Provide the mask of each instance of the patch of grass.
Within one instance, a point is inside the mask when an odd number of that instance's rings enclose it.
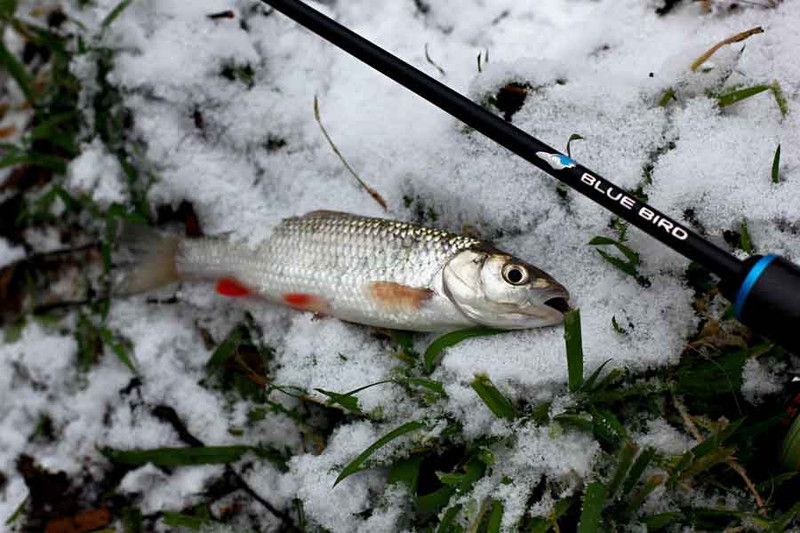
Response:
[[[611,246],[621,253],[622,257],[616,256],[602,249],[596,249],[597,253],[607,262],[624,273],[634,278],[638,283],[644,287],[648,287],[650,282],[647,278],[640,274],[638,268],[641,263],[640,255],[624,243],[628,240],[622,234],[619,240],[603,236],[596,236],[587,243],[589,246],[602,247]]]

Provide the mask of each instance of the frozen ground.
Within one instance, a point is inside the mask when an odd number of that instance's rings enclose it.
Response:
[[[628,245],[641,254],[640,274],[651,282],[647,288],[603,260],[587,242],[596,235],[618,238],[608,213],[570,191],[563,199],[552,179],[258,2],[134,0],[101,36],[100,23],[118,0],[100,0],[90,6],[68,5],[67,13],[116,53],[110,77],[134,115],[133,130],[157,179],[147,194],[152,205],[192,202],[204,231],[253,243],[262,241],[280,219],[320,208],[419,221],[456,231],[466,228],[546,270],[568,287],[581,311],[587,370],[610,358],[612,367],[640,370],[675,363],[697,322],[684,276],[687,261],[631,228]],[[722,1],[710,15],[701,13],[700,3],[684,3],[663,18],[655,14],[659,2],[631,0],[574,1],[450,0],[341,0],[316,7],[457,90],[481,102],[510,82],[528,84],[527,97],[512,123],[561,149],[574,132],[584,138],[572,143],[572,157],[626,188],[642,187],[653,205],[681,220],[690,209],[693,223],[728,248],[721,235],[746,225],[756,249],[800,259],[800,132],[796,108],[800,94],[800,3],[788,1],[773,9],[741,8],[730,13]],[[178,305],[151,305],[142,297],[112,303],[108,326],[131,341],[141,384],[130,393],[131,371],[110,355],[84,375],[75,368],[76,343],[71,333],[30,321],[18,341],[0,346],[0,468],[9,478],[0,495],[0,521],[11,515],[28,493],[13,464],[20,452],[32,455],[44,466],[74,474],[99,469],[105,463],[97,447],[140,448],[182,445],[177,435],[145,407],[164,403],[174,408],[193,435],[208,445],[267,444],[293,452],[286,473],[248,456],[238,465],[255,490],[280,510],[301,499],[308,519],[334,531],[400,531],[407,497],[398,487],[384,492],[385,471],[370,469],[331,488],[341,468],[383,433],[409,420],[449,416],[461,422],[466,439],[517,431],[516,445],[502,451],[502,467],[476,485],[475,496],[494,495],[506,503],[505,526],[521,516],[527,495],[543,474],[563,479],[569,492],[591,471],[599,449],[592,439],[497,421],[468,384],[477,373],[485,373],[508,397],[567,405],[563,330],[559,327],[468,340],[449,350],[432,378],[442,382],[449,397],[433,410],[420,408],[397,384],[378,385],[358,394],[361,409],[382,416],[382,422],[359,421],[338,426],[324,451],[309,449],[295,424],[274,412],[256,423],[248,423],[249,404],[201,386],[210,351],[203,343],[198,323],[220,340],[249,309],[275,353],[272,380],[280,385],[343,392],[392,377],[399,363],[384,341],[365,328],[253,303],[223,300],[207,286],[187,284],[158,294],[177,297]],[[141,494],[141,511],[180,510],[197,500],[209,481],[220,475],[220,465],[164,473],[147,465],[129,473],[120,486],[126,494]],[[69,170],[68,191],[89,193],[100,206],[127,198],[123,171],[100,142],[88,138]],[[790,111],[784,116],[770,90],[721,110],[712,96],[724,87],[769,83],[778,80]],[[387,200],[388,214],[358,187],[326,143],[312,112],[316,94],[324,124],[350,165]],[[636,439],[678,454],[694,442],[666,425],[652,424]],[[765,32],[717,53],[695,74],[688,67],[702,52],[729,35],[757,26]],[[748,399],[781,388],[775,377],[753,361],[746,373]],[[94,64],[84,55],[71,65],[92,101]],[[48,444],[29,438],[46,412],[61,438]],[[0,265],[19,259],[21,251],[0,240]],[[781,143],[780,183],[771,183],[772,155]],[[254,505],[265,529],[279,526],[271,514]],[[670,87],[677,97],[664,108],[657,103]],[[403,439],[381,453],[403,453]],[[421,351],[431,338],[419,335],[414,342]],[[627,331],[623,334],[612,328],[612,317]],[[231,9],[234,17],[207,17]]]

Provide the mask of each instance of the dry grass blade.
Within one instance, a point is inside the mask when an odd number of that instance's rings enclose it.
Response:
[[[322,123],[319,110],[318,98],[315,95],[314,100],[314,113],[315,119],[320,127],[321,131],[331,147],[333,151],[342,162],[346,168],[361,186],[384,210],[388,210],[387,204],[383,197],[375,190],[366,184],[357,174],[354,170],[347,162],[332,140],[330,136]]]
[[[760,26],[733,35],[716,44],[696,59],[691,65],[690,70],[695,71],[716,52],[725,45],[732,44],[743,41],[752,36],[765,32]]]
[[[759,514],[765,515],[766,511],[766,504],[752,481],[749,477],[744,469],[733,457],[729,457],[725,461],[731,469],[735,471],[740,476],[750,492],[752,493],[755,501],[759,509]],[[704,440],[682,401],[673,395],[673,402],[683,421],[685,426],[699,444]]]
[[[432,59],[429,54],[428,43],[425,43],[424,48],[425,57],[426,61],[434,67],[442,76],[446,76],[445,70]],[[480,58],[480,53],[479,56]]]

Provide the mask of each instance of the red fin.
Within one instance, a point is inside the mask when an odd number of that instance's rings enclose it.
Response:
[[[384,306],[391,309],[398,309],[417,310],[421,308],[423,304],[433,296],[433,291],[425,288],[416,288],[392,282],[377,281],[369,283],[369,287],[372,297]]]
[[[290,306],[296,309],[306,311],[322,314],[327,310],[327,304],[323,299],[311,294],[299,293],[289,293],[283,295],[284,301]]]
[[[217,281],[215,291],[221,295],[231,297],[245,297],[252,294],[251,290],[243,285],[237,280],[234,278],[222,278]]]

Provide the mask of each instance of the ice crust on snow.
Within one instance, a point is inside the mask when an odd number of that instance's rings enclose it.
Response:
[[[425,222],[454,231],[470,227],[502,248],[545,269],[567,286],[581,311],[587,372],[611,358],[610,367],[651,368],[674,362],[697,321],[690,308],[692,293],[681,277],[688,261],[632,228],[629,245],[640,253],[647,289],[605,262],[587,243],[594,235],[616,237],[607,212],[572,191],[562,200],[554,180],[258,2],[147,0],[130,4],[98,42],[117,51],[109,80],[120,88],[134,119],[134,133],[147,147],[142,156],[158,178],[147,197],[155,205],[193,202],[205,232],[257,244],[281,218],[322,208]],[[317,8],[480,103],[510,81],[528,85],[528,97],[512,122],[561,151],[573,132],[585,138],[572,143],[572,157],[625,188],[643,187],[653,205],[681,221],[689,209],[714,240],[746,223],[757,249],[800,258],[797,207],[800,203],[800,128],[797,121],[800,4],[788,1],[771,10],[750,9],[733,16],[701,16],[695,4],[658,18],[651,4],[633,1],[433,2],[427,15],[416,11],[413,2],[356,0]],[[245,458],[247,481],[272,504],[285,509],[299,497],[309,519],[333,531],[401,531],[400,510],[411,501],[401,488],[385,488],[385,471],[379,468],[359,473],[331,488],[341,468],[387,430],[423,414],[396,384],[377,385],[358,394],[360,407],[385,419],[339,426],[324,451],[304,449],[299,429],[282,415],[270,414],[237,437],[228,430],[245,425],[248,408],[200,385],[210,353],[202,343],[198,323],[220,340],[248,309],[265,331],[265,341],[275,349],[274,380],[284,385],[341,392],[393,377],[393,368],[402,364],[367,328],[251,303],[223,301],[198,284],[178,288],[178,306],[152,306],[139,298],[113,304],[108,325],[132,341],[141,385],[124,393],[134,376],[109,352],[82,379],[75,369],[76,343],[70,335],[31,322],[17,342],[0,345],[0,470],[11,478],[0,498],[0,521],[9,516],[28,492],[14,468],[14,459],[24,450],[48,467],[74,473],[101,468],[96,446],[129,448],[182,445],[178,435],[151,412],[159,403],[173,407],[194,435],[208,445],[273,444],[293,452],[287,473]],[[444,383],[448,398],[441,411],[463,423],[463,436],[509,435],[513,428],[493,415],[468,385],[476,373],[485,373],[509,398],[565,402],[566,368],[561,327],[473,339],[449,349],[433,377]],[[569,480],[587,476],[594,463],[597,443],[572,434],[532,426],[515,429],[518,437],[493,474],[475,489],[504,501],[506,528],[523,512],[526,495],[544,474]],[[180,510],[220,473],[217,467],[178,470],[169,476],[146,465],[127,474],[122,489],[143,496],[143,510]],[[102,205],[123,201],[128,193],[118,164],[97,140],[88,140],[69,169],[69,190],[86,193]],[[769,91],[722,110],[705,92],[723,85],[770,83],[778,78],[792,111],[783,117]],[[319,99],[323,123],[348,161],[390,204],[386,214],[354,182],[325,141],[312,115],[315,94]],[[664,422],[653,422],[634,440],[667,453],[680,453],[693,442]],[[761,24],[766,33],[718,51],[707,64],[711,71],[690,74],[687,67],[698,55],[723,38]],[[746,365],[743,394],[753,401],[777,386],[772,375],[752,360]],[[95,32],[118,0],[99,0],[89,7],[68,4],[70,15]],[[86,84],[82,98],[90,114],[95,65],[78,57],[71,70]],[[61,435],[56,444],[29,440],[44,413]],[[22,257],[20,249],[1,241],[0,266]],[[769,179],[776,144],[781,143],[781,184]],[[679,99],[664,109],[655,104],[671,86]],[[250,66],[253,78],[220,75]],[[212,20],[206,15],[230,9],[235,18]],[[488,50],[489,59],[478,73],[475,55]],[[424,44],[445,75],[425,61]],[[645,184],[643,169],[652,165],[652,184]],[[377,461],[404,447],[399,445],[375,456]],[[422,350],[431,337],[418,336],[415,346]],[[612,316],[627,332],[621,335],[611,327]],[[514,478],[513,485],[502,485],[503,474]],[[358,514],[377,506],[369,519]]]

